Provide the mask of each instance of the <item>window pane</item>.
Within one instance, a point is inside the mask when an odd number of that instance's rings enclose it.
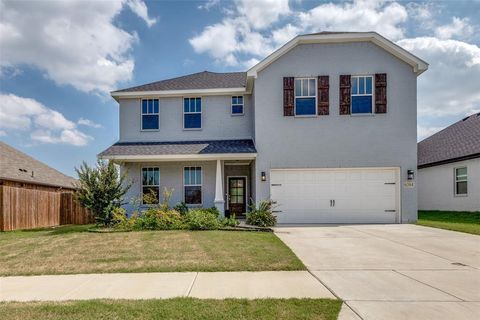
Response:
[[[201,128],[201,114],[185,114],[184,117],[184,127],[188,129],[189,128]]]
[[[142,115],[142,128],[143,130],[147,130],[158,129],[159,127],[159,120],[158,122],[159,117],[157,113],[157,115],[152,114]]]
[[[358,78],[354,77],[352,77],[351,89],[351,91],[352,89],[351,94],[357,94],[358,92]]]
[[[201,204],[201,186],[185,186],[185,203],[188,204]]]
[[[153,100],[154,104],[154,111],[152,112],[157,113],[159,112],[159,100],[157,99],[155,99]]]
[[[372,94],[372,77],[367,77],[366,80],[366,94]]]
[[[190,184],[189,174],[190,174],[189,168],[184,168],[184,185],[186,185]]]
[[[309,96],[316,96],[315,79],[310,79],[309,82]]]
[[[188,98],[184,98],[184,112],[189,112],[189,100]]]
[[[232,104],[237,104],[238,102],[238,98],[235,96],[233,96],[232,99]]]
[[[147,183],[147,170],[146,168],[142,168],[142,185],[146,185]]]
[[[238,104],[242,104],[243,106],[243,96],[238,96]]]
[[[456,176],[457,180],[466,180],[467,176],[467,168],[457,168],[456,171]]]
[[[463,182],[459,182],[455,183],[457,184],[457,194],[467,194],[467,182],[465,181],[461,181]]]
[[[147,113],[148,109],[147,110],[147,105],[148,101],[146,100],[142,100],[142,113]]]
[[[142,192],[142,199],[144,204],[157,204],[159,199],[159,188],[157,187],[143,187]]]
[[[159,170],[160,169],[156,168],[153,170],[154,178],[154,185],[159,185],[159,178],[160,180],[159,174]]]
[[[243,106],[241,105],[235,105],[237,106],[232,106],[232,114],[242,114],[243,112]]]
[[[196,104],[195,112],[201,112],[201,98],[196,98],[196,101],[195,106]]]
[[[148,99],[148,113],[153,113],[153,101],[152,99]]]
[[[353,96],[352,99],[352,114],[359,113],[372,113],[372,97],[370,96]]]
[[[296,115],[315,115],[316,113],[315,102],[315,98],[296,98]]]
[[[295,96],[301,96],[301,80],[295,80]]]
[[[363,94],[365,93],[364,82],[365,77],[364,79],[364,77],[360,77],[359,79],[358,86],[358,92],[359,94]]]
[[[308,96],[308,79],[303,79],[302,82],[302,96]]]
[[[201,167],[197,167],[196,170],[196,180],[195,178],[196,184],[201,185],[202,183],[201,174],[202,176]]]

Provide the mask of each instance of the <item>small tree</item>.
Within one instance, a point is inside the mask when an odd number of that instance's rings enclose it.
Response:
[[[99,160],[95,167],[90,167],[84,161],[80,167],[75,169],[79,177],[77,187],[76,196],[81,205],[91,210],[94,215],[96,222],[108,226],[112,223],[113,215],[113,209],[122,205],[123,197],[133,183],[125,183],[126,178],[125,174],[120,176],[118,171],[112,162]]]

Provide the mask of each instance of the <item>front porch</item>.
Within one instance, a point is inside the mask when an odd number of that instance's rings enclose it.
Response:
[[[100,158],[112,160],[120,166],[121,172],[127,174],[127,180],[133,183],[127,195],[125,208],[130,212],[135,210],[132,200],[137,202],[143,198],[143,194],[152,190],[158,194],[161,202],[163,189],[172,190],[171,207],[183,201],[190,207],[202,207],[206,208],[215,206],[220,212],[222,216],[229,216],[234,215],[241,218],[247,212],[250,201],[255,199],[255,167],[256,151],[252,140],[221,140],[219,141],[208,141],[144,143],[118,143],[101,153]],[[147,204],[140,206],[146,208]]]

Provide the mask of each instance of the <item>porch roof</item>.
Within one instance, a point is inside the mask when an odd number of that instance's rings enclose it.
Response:
[[[249,159],[256,157],[256,150],[253,140],[249,139],[241,140],[212,140],[190,141],[152,142],[118,142],[108,148],[97,156],[102,159],[107,159],[129,161],[162,160],[168,160],[172,161],[177,160],[200,159]]]

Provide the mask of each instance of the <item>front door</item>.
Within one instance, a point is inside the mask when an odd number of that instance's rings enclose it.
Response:
[[[228,186],[229,206],[229,210],[230,214],[243,215],[246,211],[246,177],[228,177]]]

